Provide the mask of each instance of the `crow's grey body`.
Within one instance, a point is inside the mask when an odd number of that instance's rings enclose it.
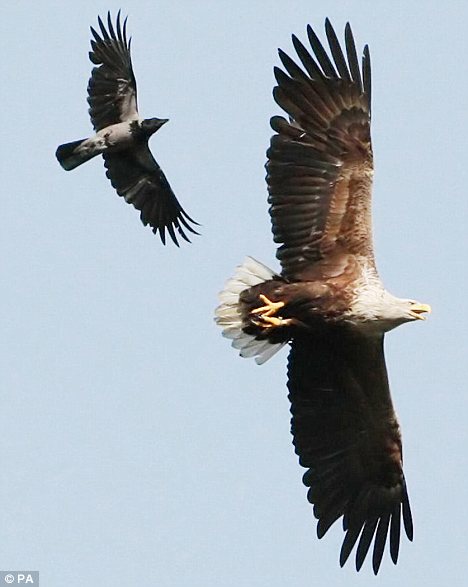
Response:
[[[122,152],[133,148],[148,139],[149,135],[141,126],[143,121],[139,120],[134,120],[127,122],[123,122],[108,126],[98,131],[94,136],[81,140],[61,145],[57,151],[57,155],[62,166],[65,170],[70,170],[75,168],[94,157],[101,154]],[[159,122],[159,128],[168,120],[164,119],[151,119]]]
[[[107,30],[99,17],[101,36],[91,27],[94,38],[91,42],[92,50],[89,55],[92,62],[98,66],[93,69],[88,86],[89,112],[96,134],[92,137],[60,145],[55,153],[63,169],[70,170],[98,155],[103,155],[107,175],[118,194],[140,211],[143,224],[149,224],[155,233],[159,231],[161,239],[165,244],[165,231],[168,231],[173,241],[178,245],[177,234],[189,242],[185,230],[197,234],[189,223],[197,224],[183,210],[162,171],[149,150],[148,139],[168,120],[156,118],[141,119],[138,113],[136,83],[132,68],[130,51],[131,39],[127,41],[126,30],[126,18],[121,28],[119,10],[114,31],[109,12],[107,20]]]
[[[92,137],[86,139],[65,144],[60,146],[57,155],[61,164],[64,169],[69,170],[73,169],[92,158],[107,151],[115,151],[124,150],[132,147],[133,139],[131,129],[131,123],[123,122],[105,128],[99,131]]]

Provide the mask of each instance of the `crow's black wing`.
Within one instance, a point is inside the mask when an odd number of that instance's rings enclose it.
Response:
[[[163,172],[153,157],[147,145],[144,144],[120,153],[103,153],[106,170],[106,174],[119,195],[141,212],[140,216],[144,225],[150,225],[154,233],[159,232],[161,240],[165,245],[166,229],[174,242],[178,246],[177,234],[190,243],[185,231],[198,234],[189,223],[197,224],[182,208],[170,186]]]
[[[116,28],[113,27],[109,12],[107,19],[107,30],[100,18],[98,20],[101,36],[91,27],[94,39],[91,43],[92,50],[89,54],[90,60],[99,67],[94,67],[88,85],[88,94],[89,112],[94,129],[98,131],[106,127],[118,123],[138,119],[136,83],[132,67],[130,49],[131,39],[127,40],[126,24],[128,19],[124,19],[123,28],[120,22],[120,10],[116,20]]]

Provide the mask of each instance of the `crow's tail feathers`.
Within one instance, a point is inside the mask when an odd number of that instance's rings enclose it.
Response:
[[[99,153],[92,149],[79,148],[88,139],[82,139],[61,145],[57,149],[56,156],[61,166],[66,170],[72,170],[93,157]]]

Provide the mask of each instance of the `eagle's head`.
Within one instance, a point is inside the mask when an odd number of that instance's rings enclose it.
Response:
[[[431,312],[431,307],[427,304],[411,299],[406,299],[398,298],[387,292],[381,297],[381,305],[376,305],[376,317],[383,327],[383,331],[387,331],[407,322],[425,319],[425,314]]]
[[[404,323],[425,319],[425,314],[431,312],[430,306],[412,299],[398,298],[383,288],[382,284],[376,279],[374,283],[367,282],[366,286],[357,290],[357,294],[351,305],[351,310],[344,318],[359,327],[371,331],[382,333],[386,332]]]
[[[409,299],[403,299],[398,301],[402,302],[401,303],[401,309],[405,318],[405,321],[413,321],[419,319],[424,320],[425,318],[424,313],[431,313],[431,307],[427,304],[421,303],[417,301]]]

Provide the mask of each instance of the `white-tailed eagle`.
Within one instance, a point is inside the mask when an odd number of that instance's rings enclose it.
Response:
[[[310,26],[306,29],[311,51],[295,36],[291,37],[301,65],[279,50],[284,69],[275,68],[274,99],[288,115],[288,119],[276,115],[270,120],[274,133],[267,155],[267,179],[272,229],[282,272],[276,273],[249,257],[224,287],[215,319],[243,357],[256,357],[261,364],[288,342],[291,346],[288,363],[288,386],[291,405],[293,442],[301,465],[307,469],[303,479],[317,522],[317,532],[319,539],[341,517],[345,534],[339,561],[343,566],[356,543],[356,567],[359,571],[372,544],[372,569],[378,573],[388,538],[392,562],[397,563],[402,525],[409,540],[413,539],[413,525],[402,463],[402,445],[399,425],[391,400],[383,349],[384,333],[402,324],[422,319],[430,307],[413,300],[396,298],[385,289],[375,267],[371,227],[371,191],[373,164],[370,130],[371,108],[371,71],[369,51],[365,46],[360,67],[350,26],[346,24],[344,53],[328,18],[325,27],[329,48],[327,52]]]
[[[92,137],[60,145],[55,153],[63,169],[71,170],[99,154],[103,156],[107,175],[118,194],[140,211],[141,222],[145,225],[150,225],[154,233],[158,232],[165,245],[166,229],[174,243],[178,246],[177,235],[190,242],[186,232],[197,233],[190,224],[197,224],[182,208],[161,169],[149,150],[148,139],[168,120],[159,118],[141,119],[138,112],[136,82],[132,67],[130,50],[131,40],[127,38],[125,18],[122,28],[118,11],[115,30],[108,12],[107,29],[99,17],[100,35],[91,27],[93,38],[89,55],[91,62],[97,66],[93,68],[88,85],[89,114],[96,134]]]

